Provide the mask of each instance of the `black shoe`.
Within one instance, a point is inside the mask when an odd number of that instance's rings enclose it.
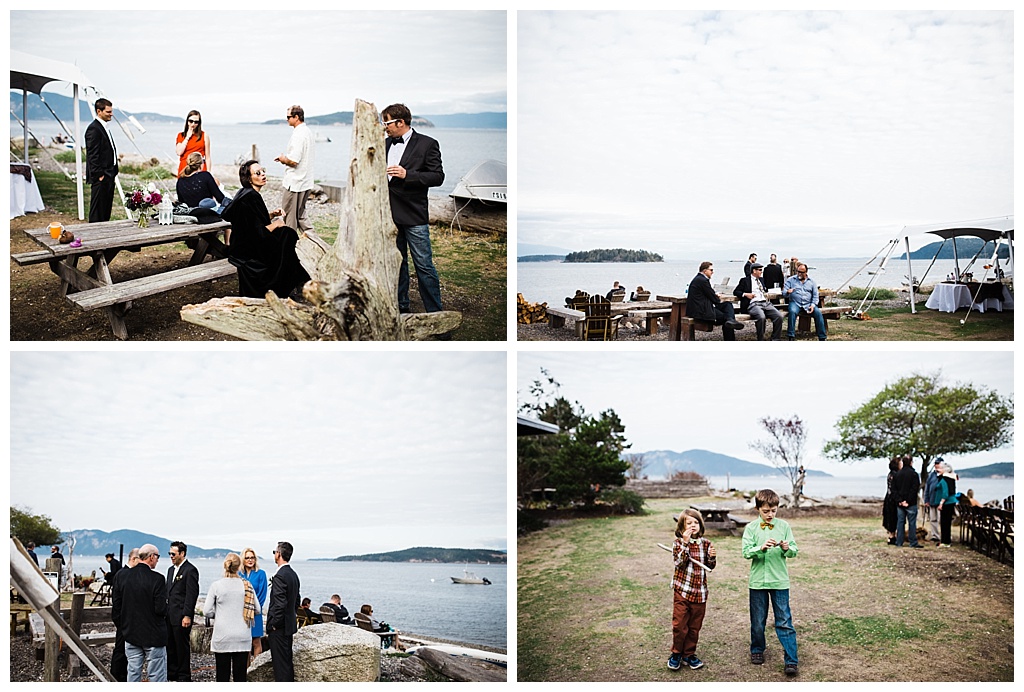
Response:
[[[797,665],[793,664],[787,664],[784,669],[785,675],[789,677],[794,677],[798,675],[798,669]]]
[[[724,323],[724,325],[736,331],[743,329],[745,325],[739,321],[733,320],[729,320]]]
[[[411,313],[411,309],[406,307],[406,308],[399,307],[399,313],[402,314],[409,314]]]
[[[794,341],[795,339],[795,337],[793,336],[787,336],[787,340],[790,341]]]
[[[920,544],[916,544],[909,546],[914,549],[923,549],[923,546]]]
[[[764,662],[764,656],[763,652],[754,653],[750,653],[751,663],[755,665],[762,665]]]

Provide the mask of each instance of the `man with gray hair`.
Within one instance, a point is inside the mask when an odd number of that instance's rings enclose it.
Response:
[[[125,571],[125,576],[120,582],[120,595],[114,602],[111,619],[124,630],[125,649],[128,661],[127,678],[129,682],[141,682],[143,664],[148,658],[148,679],[152,682],[167,682],[167,656],[166,647],[168,632],[165,618],[167,608],[165,578],[155,571],[160,556],[158,548],[151,544],[145,544],[139,550],[139,561],[135,566]]]
[[[939,524],[940,516],[937,494],[938,487],[938,480],[945,470],[943,457],[938,457],[935,461],[933,467],[926,480],[922,498],[925,511],[924,520],[928,528],[928,540],[932,541],[937,544],[940,542]]]

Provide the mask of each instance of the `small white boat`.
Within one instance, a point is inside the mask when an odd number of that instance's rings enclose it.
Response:
[[[478,577],[472,572],[467,569],[464,570],[464,577],[451,577],[454,584],[474,584],[489,585],[492,583],[486,577],[482,578]]]
[[[487,203],[498,203],[507,204],[507,167],[505,163],[495,160],[485,160],[476,166],[463,176],[449,196],[454,198],[479,201]]]

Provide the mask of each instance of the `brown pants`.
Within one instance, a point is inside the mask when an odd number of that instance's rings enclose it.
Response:
[[[674,590],[674,599],[672,625],[673,638],[672,653],[681,653],[685,658],[695,654],[699,636],[706,610],[706,602],[697,603],[684,600],[679,592]]]
[[[299,192],[292,192],[288,190],[282,190],[282,209],[284,213],[284,223],[295,230],[300,234],[304,232],[313,230],[313,226],[308,220],[306,214],[306,204],[311,192],[310,190]]]

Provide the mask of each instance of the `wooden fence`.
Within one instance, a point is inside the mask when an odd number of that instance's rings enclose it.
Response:
[[[1014,564],[1013,548],[1014,536],[1014,497],[1010,496],[1003,503],[1003,508],[971,506],[965,502],[960,503],[960,542],[990,557],[1010,565]]]

